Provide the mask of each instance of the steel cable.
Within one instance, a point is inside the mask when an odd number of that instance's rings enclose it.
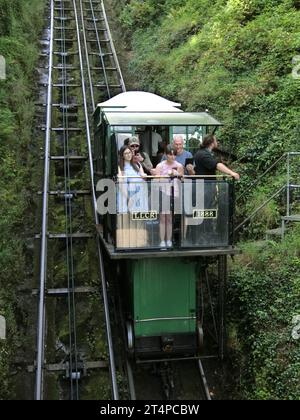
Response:
[[[75,285],[74,266],[73,245],[72,232],[73,234],[72,223],[72,201],[70,185],[71,174],[70,167],[70,161],[69,156],[70,152],[69,141],[69,124],[68,119],[69,115],[68,110],[67,64],[66,53],[67,53],[66,44],[65,17],[64,0],[61,0],[61,42],[62,64],[62,92],[63,114],[63,128],[64,160],[65,199],[65,222],[66,244],[66,258],[67,274],[68,296],[69,336],[70,381],[71,399],[75,398],[79,400],[78,366],[77,339],[76,322]],[[73,356],[74,354],[75,372],[75,381],[76,385],[74,394],[73,383]]]

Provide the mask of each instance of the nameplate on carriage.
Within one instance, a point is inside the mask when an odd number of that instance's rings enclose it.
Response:
[[[208,209],[210,210],[193,210],[193,218],[196,219],[216,219],[218,214],[218,210]]]
[[[157,220],[158,218],[158,212],[156,211],[150,211],[148,212],[133,212],[132,215],[132,220],[135,221],[142,221],[153,220]]]

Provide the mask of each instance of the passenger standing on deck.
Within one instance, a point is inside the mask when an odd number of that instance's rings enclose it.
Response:
[[[216,175],[216,170],[233,177],[234,179],[238,180],[240,179],[240,175],[232,170],[222,163],[218,163],[216,159],[213,154],[213,150],[218,147],[218,142],[216,136],[209,134],[203,140],[200,150],[196,153],[195,158],[195,174],[199,176],[212,176]]]
[[[146,176],[144,172],[143,167],[139,164],[134,162],[134,154],[129,146],[123,146],[120,150],[119,167],[118,171],[119,181],[118,210],[118,212],[123,213],[130,211],[147,211],[148,203],[147,184],[146,186],[143,180]]]
[[[216,205],[216,200],[222,200],[221,195],[218,199],[218,191],[217,184],[215,176],[217,170],[238,180],[240,179],[240,175],[232,170],[222,163],[218,163],[216,159],[213,154],[213,150],[217,148],[218,146],[217,138],[213,135],[209,133],[203,140],[200,150],[196,153],[195,158],[195,175],[200,176],[206,177],[204,185],[204,203],[205,209],[213,209]],[[212,224],[212,220],[210,220],[209,223],[206,221],[207,228]]]
[[[184,150],[184,139],[182,135],[175,135],[174,138],[173,143],[173,147],[177,150],[176,161],[179,163],[185,168],[185,171],[186,175],[193,175],[192,165],[187,165],[189,166],[185,167],[186,163],[186,159],[192,159],[193,157],[192,153],[188,151]],[[162,157],[162,161],[167,159],[165,155]]]
[[[138,137],[134,136],[129,139],[128,145],[130,148],[133,154],[133,159],[136,163],[141,165],[142,166],[145,173],[149,175],[151,174],[151,170],[153,169],[153,166],[149,156],[146,152],[141,151],[140,141],[139,141]]]
[[[172,221],[171,204],[172,184],[170,184],[166,178],[162,178],[163,185],[161,189],[162,193],[162,202],[169,203],[169,211],[164,212],[163,208],[160,215],[160,241],[161,239],[160,247],[163,248],[168,247],[172,247]],[[167,159],[158,164],[155,170],[157,176],[168,177],[174,178],[175,177],[182,177],[184,174],[184,168],[181,164],[176,161],[177,149],[170,145],[168,145],[166,149],[166,157]],[[180,180],[175,179],[173,184],[174,192],[174,197],[179,197]]]

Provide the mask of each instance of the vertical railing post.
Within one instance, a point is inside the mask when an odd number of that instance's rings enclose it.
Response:
[[[175,238],[175,203],[174,190],[175,192],[174,185],[174,180],[173,178],[171,185],[171,194],[170,198],[171,214],[172,232],[172,245],[174,248]],[[166,233],[167,235],[168,226],[166,223]]]

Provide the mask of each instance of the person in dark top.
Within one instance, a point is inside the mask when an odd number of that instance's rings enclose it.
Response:
[[[217,170],[232,177],[237,180],[240,180],[240,175],[232,170],[222,163],[219,163],[213,155],[212,151],[218,147],[217,139],[214,135],[208,134],[203,140],[200,150],[196,153],[195,158],[195,175],[202,176],[212,176],[216,175]]]
[[[161,162],[164,155],[165,155],[166,151],[167,143],[164,141],[162,141],[158,143],[158,148],[156,160],[157,160],[157,164]]]

